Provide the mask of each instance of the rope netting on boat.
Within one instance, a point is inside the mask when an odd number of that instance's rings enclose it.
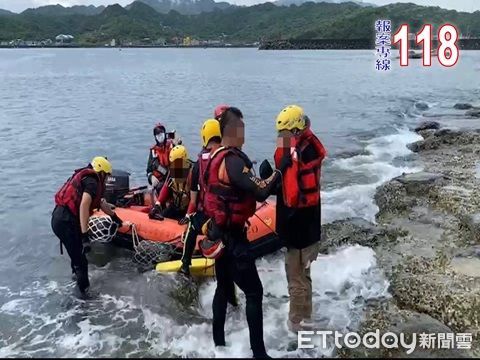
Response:
[[[134,247],[134,261],[139,264],[146,267],[154,267],[157,263],[172,260],[172,258],[179,254],[179,250],[176,249],[173,245],[156,241],[152,241],[141,239],[138,235],[135,225],[131,226],[133,249]]]
[[[88,230],[89,237],[91,241],[95,241],[103,243],[107,243],[112,241],[116,234],[118,229],[118,225],[108,216],[92,216],[89,220],[88,225],[89,229]]]
[[[172,258],[181,254],[177,248],[171,244],[143,239],[139,236],[135,224],[127,224],[130,226],[134,253],[133,260],[140,265],[149,268],[154,267],[157,263],[172,260]],[[117,233],[118,229],[118,225],[108,216],[92,216],[89,220],[89,236],[91,241],[95,241],[103,243],[111,242]],[[181,239],[180,238],[172,239],[172,243]]]

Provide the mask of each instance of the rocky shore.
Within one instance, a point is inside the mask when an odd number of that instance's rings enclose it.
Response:
[[[378,187],[374,198],[379,209],[375,225],[362,219],[349,219],[323,225],[324,239],[324,253],[343,245],[359,244],[373,248],[376,252],[378,265],[383,269],[389,281],[391,298],[368,306],[360,331],[365,333],[379,329],[381,333],[389,332],[409,334],[417,333],[417,342],[420,333],[473,333],[472,350],[446,349],[424,349],[417,347],[416,351],[407,356],[404,349],[372,349],[360,348],[346,351],[342,349],[337,355],[344,357],[480,357],[480,164],[480,129],[480,122],[475,118],[480,117],[480,109],[468,104],[457,104],[454,109],[466,111],[457,125],[442,118],[420,124],[415,130],[424,139],[409,146],[425,170],[419,173],[402,175]]]

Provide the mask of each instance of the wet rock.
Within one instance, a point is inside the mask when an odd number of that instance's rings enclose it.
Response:
[[[424,146],[425,141],[424,140],[420,140],[420,141],[415,142],[407,145],[407,148],[411,150],[411,151],[417,153],[415,152],[420,152]]]
[[[469,117],[480,118],[480,108],[474,108],[476,109],[472,109],[466,112],[465,115]]]
[[[358,149],[360,150],[347,151],[343,151],[338,153],[333,156],[336,158],[340,158],[342,159],[349,158],[361,155],[368,155],[370,154],[367,150],[363,149]]]
[[[405,174],[395,178],[395,180],[407,186],[429,185],[441,182],[445,177],[441,174],[432,173],[424,172],[419,172],[417,173]]]
[[[376,215],[377,220],[388,220],[383,218],[389,214],[394,217],[404,215],[410,210],[426,201],[429,195],[434,193],[434,191],[437,187],[445,185],[447,179],[445,175],[425,172],[417,172],[419,173],[404,174],[378,187],[374,197],[375,202],[379,208],[379,211]]]
[[[391,213],[400,214],[404,212],[414,204],[407,196],[406,189],[400,182],[396,181],[390,181],[377,188],[374,198],[375,202],[379,208],[379,211],[376,216],[378,220],[385,213]]]
[[[458,249],[454,255],[454,256],[459,257],[476,257],[480,258],[480,245],[477,245],[466,248]]]
[[[428,315],[408,310],[401,310],[391,302],[382,308],[378,307],[367,311],[365,320],[359,332],[362,338],[368,333],[375,333],[378,328],[380,337],[388,332],[395,333],[399,338],[403,333],[404,339],[404,343],[408,345],[413,344],[413,352],[403,347],[400,341],[397,349],[388,349],[383,347],[370,349],[362,345],[355,349],[342,348],[338,353],[341,357],[384,358],[444,358],[451,357],[465,358],[470,356],[469,351],[454,349],[438,349],[438,345],[431,349],[426,349],[420,346],[420,334],[423,333],[429,334],[450,333],[454,332],[449,327]]]
[[[454,108],[458,110],[468,110],[473,108],[473,105],[468,103],[458,103],[454,105]]]
[[[470,214],[462,216],[461,219],[461,223],[463,227],[467,230],[467,236],[470,236],[472,241],[473,240],[477,242],[480,242],[480,212],[478,213]]]
[[[480,278],[480,258],[456,257],[454,257],[449,265],[453,268],[453,271],[459,274],[465,275],[469,277]]]
[[[438,122],[434,121],[423,121],[419,126],[415,128],[415,132],[419,132],[423,130],[427,130],[434,129],[436,130],[440,128],[440,124]]]
[[[395,267],[391,280],[391,292],[399,306],[429,315],[458,332],[473,332],[480,327],[480,304],[478,300],[480,295],[480,284],[473,279],[467,276],[456,274],[446,261],[445,257],[440,257],[434,261],[421,258],[411,257]]]
[[[425,111],[429,109],[429,105],[427,103],[423,102],[418,102],[414,104],[416,105],[415,106],[418,110]]]
[[[392,228],[386,228],[380,227],[361,218],[351,218],[344,220],[339,220],[322,226],[323,240],[321,243],[321,252],[325,253],[330,249],[337,248],[341,246],[358,244],[358,245],[370,247],[374,247],[381,243],[395,241],[399,235],[398,229]]]
[[[478,132],[474,131],[469,131],[446,129],[439,129],[432,133],[424,134],[423,132],[422,135],[425,139],[412,144],[408,147],[413,151],[418,152],[426,150],[435,150],[443,147],[452,145],[454,146],[471,144],[479,141],[480,139]]]

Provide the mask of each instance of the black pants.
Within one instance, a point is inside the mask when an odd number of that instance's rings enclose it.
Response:
[[[190,267],[191,261],[195,247],[196,243],[197,236],[202,233],[202,226],[208,221],[208,217],[202,212],[197,212],[191,217],[186,231],[182,259],[182,263]]]
[[[215,269],[217,281],[217,286],[212,305],[213,311],[213,337],[216,346],[224,346],[225,342],[224,325],[225,325],[227,304],[230,294],[232,294],[235,284],[243,291],[246,297],[246,313],[249,330],[250,340],[250,344],[254,357],[263,357],[266,353],[263,337],[263,313],[262,309],[263,289],[256,267],[255,262],[249,251],[249,245],[245,231],[240,230],[225,235],[226,248],[224,253],[215,263]]]
[[[66,208],[57,206],[52,213],[51,225],[53,231],[66,249],[71,260],[72,273],[76,274],[78,287],[81,292],[83,292],[89,287],[88,270],[88,262],[86,257],[83,253],[83,249],[81,239],[81,230],[79,220],[71,214],[71,212]]]

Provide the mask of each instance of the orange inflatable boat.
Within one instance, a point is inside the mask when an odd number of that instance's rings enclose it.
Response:
[[[110,198],[106,197],[109,202],[117,205],[116,212],[121,219],[125,223],[133,224],[133,226],[123,225],[117,232],[113,241],[121,246],[125,246],[129,248],[133,247],[134,238],[138,241],[145,240],[157,243],[167,244],[176,249],[175,253],[180,257],[183,249],[183,236],[187,225],[179,225],[177,220],[166,218],[162,221],[150,219],[148,213],[151,206],[150,193],[141,190],[139,195],[140,201],[126,202],[123,200],[133,198],[132,193],[136,192],[129,188],[127,183],[125,183],[125,193],[118,194],[118,180],[126,177],[130,174],[123,172],[115,177],[112,181],[117,181],[115,198]],[[275,201],[270,199],[262,203],[257,203],[257,211],[249,220],[247,235],[250,242],[252,251],[255,257],[260,257],[280,249],[282,245],[275,232]],[[95,216],[106,216],[100,210],[92,215]],[[203,236],[197,238],[196,254],[199,254],[198,246],[198,242]]]

